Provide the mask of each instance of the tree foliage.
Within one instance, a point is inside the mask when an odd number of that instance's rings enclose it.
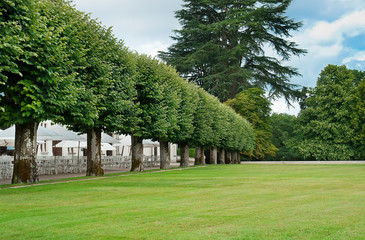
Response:
[[[137,95],[134,101],[137,106],[138,104],[139,112],[139,116],[138,114],[139,121],[136,122],[133,131],[133,135],[145,138],[158,138],[166,136],[169,123],[167,122],[168,116],[167,107],[163,104],[166,99],[164,99],[164,83],[162,80],[164,70],[158,69],[164,66],[157,60],[145,55],[137,55],[137,69],[135,79],[136,83],[135,84]]]
[[[184,0],[183,9],[176,12],[176,17],[182,26],[180,30],[175,30],[175,35],[171,38],[176,41],[166,52],[160,52],[159,57],[168,63],[174,65],[183,76],[195,82],[209,92],[224,101],[235,96],[239,92],[250,87],[269,88],[271,97],[283,96],[288,100],[295,96],[294,85],[289,82],[290,77],[299,75],[297,69],[283,65],[281,61],[289,60],[292,55],[297,56],[304,54],[305,50],[300,49],[295,42],[286,40],[291,36],[290,32],[299,29],[302,24],[289,18],[285,14],[292,0],[264,0],[242,1]],[[267,55],[266,48],[270,48],[277,55],[273,56]]]
[[[356,148],[355,157],[359,159],[364,159],[365,155],[365,78],[362,78],[362,81],[358,84],[355,95],[355,100],[352,117],[352,123],[354,130],[353,140]]]
[[[38,182],[37,162],[35,160],[36,138],[38,123],[44,120],[61,118],[66,110],[76,99],[74,94],[73,81],[76,75],[72,63],[72,55],[67,47],[68,39],[65,35],[67,23],[61,14],[57,14],[58,4],[64,2],[53,0],[33,1],[6,0],[0,2],[0,102],[1,107],[0,126],[16,125],[15,142],[16,147],[14,156],[13,183],[24,182]]]
[[[73,37],[70,48],[81,54],[74,58],[74,64],[80,67],[77,70],[77,76],[74,82],[74,86],[77,90],[77,100],[74,104],[69,106],[64,122],[71,126],[75,131],[84,132],[91,128],[98,128],[107,132],[118,132],[123,133],[130,132],[136,115],[136,109],[134,106],[133,99],[135,95],[134,82],[134,75],[136,70],[134,56],[124,45],[122,41],[117,40],[114,36],[110,28],[106,28],[99,23],[83,13],[79,13],[80,16],[75,20],[75,27],[69,37]]]
[[[194,125],[195,129],[192,140],[195,146],[205,147],[210,146],[216,146],[218,143],[219,136],[215,135],[215,132],[213,126],[215,120],[215,106],[218,100],[204,91],[203,89],[197,88],[199,98],[198,103],[198,108],[196,109],[195,116]]]
[[[295,130],[297,127],[297,120],[296,116],[291,115],[282,113],[278,114],[275,113],[271,115],[272,142],[278,150],[274,156],[267,156],[267,160],[291,161],[292,160],[300,160],[301,158],[290,146],[290,144],[288,144],[295,135]]]
[[[73,130],[88,133],[88,161],[87,172],[92,175],[102,173],[100,162],[100,150],[101,132],[131,133],[139,144],[142,138],[150,138],[205,147],[213,147],[237,151],[249,151],[253,149],[254,137],[252,126],[230,108],[220,103],[218,99],[194,84],[182,78],[173,67],[145,55],[139,55],[130,51],[125,47],[123,42],[115,38],[111,29],[106,27],[86,14],[75,9],[68,0],[47,0],[35,1],[5,0],[0,3],[0,56],[0,126],[7,126],[16,124],[21,131],[30,133],[33,139],[27,139],[35,143],[38,122],[49,119],[66,125]],[[31,162],[35,164],[35,146],[31,146],[27,152],[32,153]],[[92,159],[92,166],[89,166],[89,154]],[[29,168],[36,169],[36,165],[27,167]],[[30,145],[23,141],[22,146]]]
[[[53,15],[63,17],[64,24],[68,26],[65,38],[69,40],[67,49],[73,52],[72,59],[74,65],[79,67],[73,70],[77,75],[72,83],[77,101],[69,104],[61,119],[57,119],[60,123],[67,124],[71,129],[81,132],[87,133],[87,175],[103,175],[100,159],[101,149],[101,132],[111,132],[126,133],[131,131],[136,118],[137,109],[134,104],[133,100],[135,93],[134,85],[135,65],[134,55],[124,46],[123,42],[115,38],[111,29],[103,26],[98,21],[91,19],[88,15],[78,11],[63,1],[55,1],[59,6],[58,11]]]
[[[271,110],[270,106],[271,104],[269,100],[264,96],[264,92],[260,89],[256,88],[250,88],[240,93],[233,99],[226,101],[225,104],[231,107],[240,115],[253,125],[255,136],[255,147],[252,152],[245,153],[250,157],[257,159],[263,159],[267,155],[275,155],[277,148],[272,144],[271,139],[272,134],[271,129],[271,125],[270,114]]]
[[[195,85],[191,84],[186,80],[180,77],[179,77],[181,96],[180,94],[181,100],[181,104],[179,105],[178,112],[177,117],[178,115],[178,120],[179,130],[172,142],[181,143],[186,143],[190,139],[191,139],[194,132],[194,115],[198,107],[198,92],[195,90],[197,89]]]
[[[74,76],[70,71],[72,67],[70,56],[66,48],[67,40],[63,36],[63,25],[59,23],[58,18],[52,17],[50,13],[56,8],[52,1],[34,1],[6,0],[0,2],[0,51],[1,55],[0,62],[0,103],[3,112],[0,116],[0,121],[2,125],[9,126],[12,124],[21,124],[29,122],[38,122],[43,120],[52,119],[63,112],[70,102],[74,100],[73,96],[69,93],[71,83]]]
[[[353,159],[355,155],[355,151],[352,139],[354,134],[354,130],[351,121],[352,111],[355,101],[354,95],[356,78],[352,71],[343,66],[328,65],[320,74],[315,88],[311,91],[310,95],[306,100],[306,104],[307,108],[301,111],[298,117],[299,126],[295,133],[297,137],[292,143],[292,147],[301,155],[306,159],[323,160],[344,160]]]

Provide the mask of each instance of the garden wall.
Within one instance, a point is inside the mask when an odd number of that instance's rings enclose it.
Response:
[[[48,156],[38,156],[37,160],[39,172],[40,175],[49,175],[67,173],[79,173],[86,172],[87,158],[83,156],[81,157],[74,157]],[[102,169],[107,170],[130,169],[131,165],[131,156],[102,156]],[[0,180],[5,179],[11,179],[13,171],[13,161],[14,157],[10,156],[0,156]],[[155,156],[144,156],[144,167],[158,167],[160,163],[159,158]]]

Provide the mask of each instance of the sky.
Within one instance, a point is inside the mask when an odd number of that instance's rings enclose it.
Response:
[[[303,27],[292,33],[291,40],[297,43],[299,47],[309,51],[305,56],[295,57],[284,64],[298,68],[302,76],[291,79],[292,83],[313,88],[320,73],[328,64],[345,65],[352,69],[365,70],[365,0],[293,0],[287,11],[287,16],[303,23]],[[173,30],[181,28],[174,15],[175,11],[180,10],[183,0],[73,0],[74,4],[78,10],[91,14],[91,18],[96,18],[108,27],[112,27],[116,37],[123,40],[126,46],[135,51],[155,56],[158,51],[165,51],[174,41],[169,37],[173,35]],[[294,107],[288,107],[283,98],[273,102],[272,108],[273,112],[297,115],[300,110],[298,104],[293,104]]]

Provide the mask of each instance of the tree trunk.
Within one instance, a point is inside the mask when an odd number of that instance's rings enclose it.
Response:
[[[169,147],[169,143],[160,139],[160,169],[169,169],[170,167],[170,156]]]
[[[15,125],[15,141],[14,164],[12,180],[12,184],[21,183],[39,183],[38,169],[36,161],[37,134],[38,124],[39,123],[33,122],[30,123],[18,124]]]
[[[231,152],[231,162],[232,164],[236,164],[237,162],[237,156],[236,151],[232,151],[234,152]]]
[[[238,88],[238,83],[235,81],[234,81],[231,86],[230,93],[230,99],[234,99],[236,97]]]
[[[226,154],[225,163],[228,164],[232,164],[231,160],[231,156],[232,156],[230,151],[226,151],[225,156]]]
[[[225,164],[225,150],[223,149],[221,149],[218,154],[218,163],[221,164]]]
[[[101,162],[101,130],[102,129],[98,128],[87,129],[87,169],[86,176],[103,176],[104,174],[104,170],[102,169]]]
[[[213,147],[211,148],[210,149],[210,164],[217,164],[217,148]]]
[[[180,146],[180,151],[181,155],[180,160],[180,166],[183,167],[188,167],[189,165],[189,147],[187,143],[181,143]]]
[[[194,165],[204,165],[205,163],[204,148],[202,147],[196,147],[195,157],[195,161]]]
[[[240,151],[237,151],[237,164],[241,164],[241,156]]]
[[[132,142],[132,162],[131,171],[134,172],[142,172],[144,171],[143,160],[143,138],[135,136],[131,136]]]

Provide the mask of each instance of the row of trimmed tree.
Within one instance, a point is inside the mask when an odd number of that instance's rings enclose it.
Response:
[[[67,0],[5,0],[0,2],[0,126],[5,127],[16,124],[16,134],[13,178],[11,183],[38,182],[38,175],[35,150],[36,146],[36,135],[39,122],[49,119],[68,126],[75,131],[87,133],[87,175],[102,175],[101,158],[101,132],[108,132],[132,135],[132,171],[143,171],[142,139],[149,138],[160,141],[161,151],[161,168],[168,168],[169,162],[167,156],[168,142],[178,143],[181,147],[181,166],[188,165],[189,146],[197,147],[196,164],[204,164],[203,148],[210,148],[212,153],[210,163],[239,163],[239,152],[252,150],[254,146],[254,133],[250,124],[229,107],[222,104],[217,99],[195,85],[181,78],[175,69],[153,58],[132,52],[114,37],[110,28],[106,28],[86,14],[75,9]]]

